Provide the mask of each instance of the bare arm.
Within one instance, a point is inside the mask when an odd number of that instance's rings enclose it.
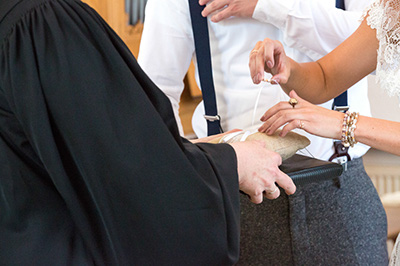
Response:
[[[282,46],[278,42],[267,39],[258,43],[254,49],[258,53],[251,53],[249,66],[253,80],[256,84],[261,82],[264,71],[269,72],[273,74],[273,80],[280,84],[287,94],[293,89],[302,97],[314,103],[322,103],[337,96],[375,69],[376,63],[376,51],[378,47],[378,42],[376,38],[376,33],[363,21],[358,30],[344,42],[330,53],[319,60],[315,62],[300,64],[287,57],[283,50]]]
[[[264,123],[259,129],[260,132],[266,132],[268,135],[274,133],[278,128],[283,127],[281,136],[284,136],[290,131],[296,128],[301,128],[307,132],[318,136],[340,140],[341,139],[344,114],[340,112],[329,110],[325,108],[311,104],[299,96],[294,91],[290,91],[289,96],[298,100],[298,104],[294,108],[287,102],[280,102],[268,110],[261,119]],[[355,135],[355,140],[377,149],[392,153],[400,156],[400,123],[391,121],[368,117],[364,116],[360,116],[356,124]]]
[[[355,132],[356,136],[356,140],[360,142],[368,145],[377,149],[385,151],[400,156],[400,123],[392,121],[368,117],[360,116],[357,124],[357,128]]]

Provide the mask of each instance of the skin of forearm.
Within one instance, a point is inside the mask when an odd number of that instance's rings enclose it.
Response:
[[[356,141],[360,142],[377,149],[381,150],[400,156],[400,123],[386,120],[368,117],[360,116],[357,123],[357,127],[355,131],[355,137]]]
[[[316,62],[304,63],[298,63],[289,58],[290,76],[288,82],[282,86],[287,94],[292,88],[303,98],[315,104],[323,103],[339,95],[374,70],[376,66],[376,52],[378,48],[378,42],[376,38],[376,32],[369,27],[364,21],[355,33],[330,53]]]
[[[319,63],[315,62],[303,63],[298,63],[290,58],[290,76],[286,84],[282,85],[283,90],[288,94],[291,90],[295,90],[298,95],[304,99],[312,103],[317,104],[322,103],[326,101],[325,99],[329,100],[328,92],[326,89],[326,79],[324,73],[320,67]]]

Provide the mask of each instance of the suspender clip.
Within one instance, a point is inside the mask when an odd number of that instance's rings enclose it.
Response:
[[[334,106],[334,110],[345,113],[345,112],[349,110],[349,106]]]
[[[346,170],[347,172],[347,162],[352,160],[349,154],[348,153],[348,147],[344,147],[341,141],[335,141],[334,144],[335,152],[329,159],[329,161],[335,161],[339,164],[343,166],[345,172]]]
[[[212,116],[210,115],[204,115],[204,118],[208,121],[212,122],[221,120],[219,115]]]
[[[344,171],[347,171],[347,161],[348,163],[347,157],[344,156],[342,157],[337,158],[337,163],[341,165],[342,165]]]

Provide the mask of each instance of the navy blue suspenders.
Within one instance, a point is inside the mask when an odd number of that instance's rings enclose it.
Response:
[[[211,58],[208,25],[207,19],[200,14],[204,7],[199,5],[198,0],[189,0],[189,5],[193,31],[196,55],[197,55],[197,63],[199,74],[200,82],[205,110],[205,114],[204,116],[207,121],[208,130],[207,131],[208,136],[221,133],[220,118],[217,111],[216,99],[213,79]]]
[[[338,107],[343,108],[347,108],[348,110],[348,103],[347,90],[338,96],[334,99],[333,108],[334,109],[338,109]],[[345,5],[344,0],[336,0],[336,8],[338,8],[344,10],[345,10]],[[340,109],[339,111],[341,111]]]
[[[352,160],[348,152],[349,147],[344,147],[344,146],[341,141],[334,141],[334,153],[329,159],[329,161],[336,159],[339,163],[343,165],[345,170],[347,170],[347,161],[348,161]],[[349,109],[348,102],[347,90],[334,99],[332,109],[343,112],[345,112]],[[345,5],[344,0],[336,0],[336,8],[339,8],[345,10]]]

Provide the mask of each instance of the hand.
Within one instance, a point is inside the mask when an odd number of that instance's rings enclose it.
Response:
[[[290,76],[290,65],[291,61],[286,55],[282,44],[278,41],[273,40],[266,38],[263,42],[259,41],[253,49],[250,54],[249,65],[251,76],[255,84],[259,84],[264,78],[264,71],[273,74],[273,76],[271,79],[271,83],[276,84],[286,84]]]
[[[291,178],[279,170],[278,166],[283,162],[279,154],[265,148],[265,143],[261,141],[246,141],[244,142],[238,142],[230,144],[234,148],[237,155],[239,179],[239,186],[242,191],[249,195],[252,202],[258,204],[263,201],[263,195],[269,199],[274,199],[280,196],[280,191],[275,183],[276,183],[285,190],[287,194],[292,194],[295,192],[296,188]]]
[[[219,22],[223,20],[232,16],[241,17],[246,17],[251,18],[254,12],[254,10],[257,4],[258,0],[214,0],[203,9],[202,14],[205,18],[212,13],[216,12],[211,18],[211,22]],[[212,0],[199,0],[199,5],[205,5]]]
[[[296,128],[302,129],[311,134],[323,137],[335,139],[341,139],[341,132],[344,115],[343,113],[337,111],[333,111],[322,107],[311,104],[298,96],[295,91],[291,91],[288,95],[292,98],[294,98],[299,102],[293,107],[287,102],[281,102],[272,107],[265,113],[261,119],[261,121],[265,122],[259,129],[260,132],[265,132],[270,135],[274,133],[279,128],[285,124],[280,135],[283,137],[290,131]]]

